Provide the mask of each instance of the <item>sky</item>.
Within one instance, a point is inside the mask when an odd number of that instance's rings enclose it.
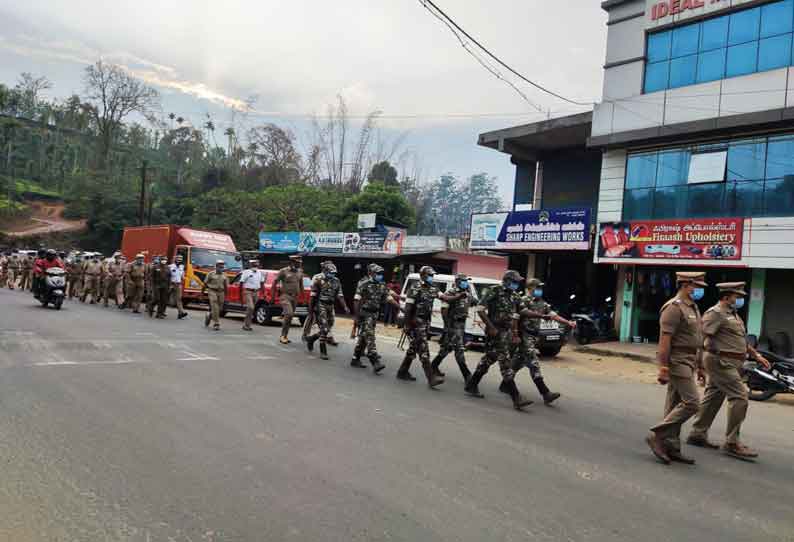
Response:
[[[496,178],[504,201],[511,202],[514,171],[508,155],[476,146],[477,134],[583,110],[520,83],[503,69],[501,74],[516,84],[527,99],[483,68],[459,43],[453,34],[417,0],[223,0],[121,1],[91,0],[0,0],[0,82],[12,85],[23,70],[48,77],[55,86],[46,93],[55,99],[82,92],[82,69],[99,58],[123,66],[162,92],[163,114],[174,112],[200,126],[208,113],[220,129],[231,123],[250,125],[272,122],[292,129],[301,144],[308,141],[311,115],[322,114],[341,93],[354,117],[381,110],[380,137],[388,146],[397,141],[407,169],[417,169],[427,181],[449,172],[461,178],[484,171]],[[577,101],[591,102],[600,100],[606,35],[606,15],[600,8],[600,0],[435,0],[436,4],[479,41],[523,75]],[[257,97],[252,112],[242,116],[231,112],[251,96]]]

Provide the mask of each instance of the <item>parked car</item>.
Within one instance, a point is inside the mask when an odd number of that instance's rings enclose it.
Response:
[[[265,281],[258,294],[258,298],[255,306],[254,319],[258,325],[267,325],[276,317],[281,317],[282,311],[278,294],[275,288],[275,280],[279,270],[262,270],[265,275]],[[240,279],[242,273],[238,273],[231,281],[226,296],[222,315],[232,312],[237,313],[245,313],[245,307]],[[311,278],[304,277],[304,288],[299,296],[295,314],[303,325],[308,315],[308,308],[310,296]]]

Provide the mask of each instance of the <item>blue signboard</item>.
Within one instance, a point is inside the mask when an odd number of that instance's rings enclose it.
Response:
[[[542,210],[479,214],[472,215],[472,222],[470,242],[470,249],[480,250],[485,249],[542,250],[589,250],[590,243],[591,212],[589,208],[567,208]]]
[[[294,253],[298,252],[301,239],[301,234],[298,232],[260,232],[259,237],[259,248],[261,252],[280,253]]]

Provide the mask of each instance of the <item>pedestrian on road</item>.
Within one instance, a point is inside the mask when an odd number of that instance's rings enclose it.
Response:
[[[162,319],[166,318],[166,312],[171,284],[171,272],[168,265],[167,256],[161,255],[158,261],[158,265],[152,269],[153,302],[152,306],[157,308],[156,319]]]
[[[171,294],[174,298],[175,304],[178,311],[178,319],[182,319],[189,314],[183,309],[183,293],[185,269],[182,255],[178,254],[175,257],[174,261],[169,267],[170,272]]]
[[[127,284],[127,299],[130,303],[126,304],[131,307],[134,314],[140,314],[140,305],[144,295],[147,266],[144,262],[144,254],[137,253],[134,261],[126,266],[125,272]]]
[[[321,359],[328,360],[327,347],[328,340],[335,321],[335,305],[338,300],[346,315],[351,313],[346,303],[342,289],[341,283],[337,277],[337,268],[332,262],[328,261],[323,263],[323,271],[322,275],[315,276],[312,285],[309,312],[316,315],[317,323],[319,329],[317,333],[306,338],[307,349],[311,352],[315,343],[319,338]]]
[[[299,255],[290,256],[290,265],[280,270],[275,280],[275,285],[279,294],[279,298],[282,309],[282,330],[280,340],[281,344],[287,344],[291,342],[288,337],[289,331],[295,311],[298,297],[303,289],[303,280],[302,259]]]
[[[95,253],[85,266],[84,278],[85,282],[81,298],[81,302],[85,302],[90,295],[90,304],[95,304],[99,298],[99,282],[101,271],[101,264],[99,260],[100,255]]]
[[[370,264],[368,268],[369,277],[359,281],[354,299],[354,328],[353,333],[358,333],[356,344],[350,366],[360,368],[365,368],[361,361],[361,356],[366,352],[375,373],[380,373],[385,367],[377,351],[376,340],[376,333],[377,318],[384,303],[389,303],[399,307],[399,303],[393,296],[384,283],[384,270],[380,265]]]
[[[543,290],[544,284],[538,278],[533,278],[527,281],[526,295],[522,296],[519,305],[519,328],[521,339],[518,345],[514,345],[513,356],[514,372],[516,373],[523,367],[527,367],[531,377],[543,399],[545,405],[549,405],[560,397],[560,393],[550,391],[546,384],[542,374],[538,352],[536,348],[537,339],[540,333],[540,320],[554,321],[571,328],[576,328],[576,323],[559,316],[543,298]]]
[[[245,317],[242,329],[246,331],[253,331],[252,325],[256,303],[260,291],[265,280],[265,276],[259,268],[259,262],[256,258],[249,261],[249,268],[244,270],[241,275],[240,282],[243,290],[243,298],[246,309]]]
[[[202,292],[208,294],[209,310],[205,318],[205,327],[209,326],[210,320],[214,322],[213,329],[216,331],[220,330],[220,313],[223,307],[225,299],[225,294],[229,284],[228,279],[224,271],[225,263],[223,260],[217,260],[215,270],[206,275]]]
[[[748,392],[739,372],[748,354],[766,369],[770,368],[770,363],[747,342],[745,325],[737,311],[743,307],[746,295],[744,282],[718,283],[719,303],[707,310],[703,317],[702,331],[705,338],[704,343],[703,363],[707,379],[707,385],[691,432],[687,441],[691,445],[709,448],[718,448],[707,439],[707,434],[726,397],[728,402],[726,438],[721,450],[727,455],[744,460],[752,460],[758,456],[757,452],[740,442],[740,428],[746,417],[748,406]]]
[[[682,425],[697,413],[700,398],[695,381],[695,374],[701,382],[704,377],[702,365],[702,353],[701,314],[696,303],[703,298],[706,286],[705,273],[699,272],[676,272],[678,292],[676,296],[665,303],[661,308],[659,322],[661,334],[657,356],[659,366],[658,383],[668,386],[663,420],[652,428],[646,440],[654,455],[664,464],[669,464],[671,460],[687,464],[695,464],[694,459],[684,455],[681,449],[680,434]]]
[[[514,380],[515,375],[510,357],[511,344],[518,344],[520,340],[518,307],[519,303],[518,293],[524,279],[517,271],[509,270],[503,275],[502,283],[489,289],[481,300],[477,310],[480,317],[486,327],[486,336],[485,353],[464,389],[469,395],[480,398],[484,397],[477,387],[493,363],[498,363],[503,379],[499,387],[500,391],[510,396],[515,409],[520,410],[524,407],[531,405],[532,401],[523,398],[519,392]]]
[[[441,302],[441,312],[445,327],[440,350],[430,365],[434,373],[443,378],[445,374],[440,370],[440,365],[449,353],[454,352],[455,359],[463,376],[464,384],[472,376],[465,359],[465,330],[470,308],[474,305],[475,299],[470,286],[469,278],[465,274],[459,273],[455,277],[454,287],[446,292],[454,295],[463,294],[463,296],[453,300]]]

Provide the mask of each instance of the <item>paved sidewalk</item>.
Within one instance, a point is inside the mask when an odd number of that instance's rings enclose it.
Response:
[[[568,346],[576,351],[595,354],[613,356],[617,356],[644,362],[655,363],[658,344],[654,343],[643,344],[625,343],[617,341],[589,344],[584,346],[576,344],[575,341],[571,341]]]

